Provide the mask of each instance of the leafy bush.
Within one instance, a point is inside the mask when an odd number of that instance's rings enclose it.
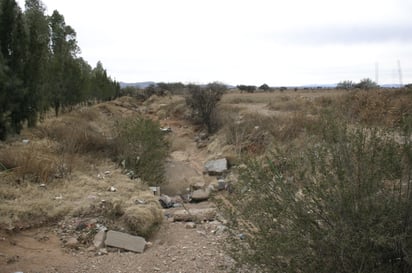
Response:
[[[214,122],[213,115],[217,105],[225,91],[227,89],[225,85],[218,83],[211,83],[204,87],[197,85],[188,85],[189,93],[186,99],[186,104],[191,108],[194,119],[200,122],[207,127],[209,133],[213,132],[216,126]]]
[[[250,161],[242,174],[241,184],[232,198],[237,209],[232,211],[234,227],[240,229],[245,236],[245,240],[233,239],[231,252],[241,265],[248,264],[267,272],[412,272],[412,255],[409,251],[412,247],[412,157],[411,132],[405,130],[403,141],[395,141],[392,133],[374,129],[350,129],[333,117],[326,118],[319,129],[319,139],[315,145],[297,153],[284,155],[280,152],[268,157],[266,162]]]
[[[118,124],[118,133],[117,142],[118,158],[120,161],[124,161],[126,168],[133,171],[135,176],[139,177],[147,183],[155,185],[161,184],[164,180],[164,163],[168,153],[168,145],[164,138],[163,132],[161,132],[159,123],[152,120],[139,117],[135,118],[129,119]]]

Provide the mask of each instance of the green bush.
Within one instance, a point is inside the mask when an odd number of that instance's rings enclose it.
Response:
[[[205,86],[196,85],[192,84],[188,85],[188,89],[189,93],[186,97],[186,103],[192,111],[192,115],[194,120],[202,124],[207,127],[208,132],[211,133],[217,129],[216,120],[214,116],[217,105],[227,88],[224,84],[216,83],[210,83]]]
[[[168,153],[168,144],[164,138],[164,134],[160,129],[160,124],[152,120],[139,117],[135,118],[129,119],[118,124],[118,134],[117,141],[118,159],[124,163],[126,169],[133,171],[135,177],[139,177],[145,182],[152,185],[158,185],[164,182],[164,163]]]
[[[264,272],[412,272],[412,266],[412,156],[411,135],[409,130],[402,141],[395,141],[393,133],[371,128],[355,129],[349,128],[335,119],[329,118],[324,121],[319,129],[319,138],[315,145],[295,154],[283,154],[279,152],[268,157],[265,162],[250,161],[241,176],[240,185],[231,200],[237,209],[231,211],[233,227],[246,235],[244,240],[231,239],[231,252],[240,264],[258,268]]]

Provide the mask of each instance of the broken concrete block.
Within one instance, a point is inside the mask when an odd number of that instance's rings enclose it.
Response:
[[[124,233],[115,231],[108,231],[106,235],[105,245],[107,246],[114,247],[131,251],[139,253],[143,253],[145,248],[146,242],[144,238],[139,236],[133,236],[129,234]]]
[[[93,244],[96,250],[100,250],[99,249],[104,247],[104,243],[106,239],[106,231],[104,230],[100,230],[94,237]]]
[[[222,159],[221,159],[209,161],[205,164],[205,171],[210,175],[219,175],[221,174],[227,170],[227,160],[228,159],[224,158]]]
[[[214,208],[206,208],[202,209],[191,209],[187,210],[183,209],[174,211],[172,216],[175,222],[176,221],[193,222],[206,220],[207,221],[211,221],[215,219],[216,217],[216,209]]]

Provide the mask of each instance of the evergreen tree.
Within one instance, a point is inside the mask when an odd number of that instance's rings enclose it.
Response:
[[[0,8],[0,30],[1,72],[0,102],[1,118],[0,117],[1,128],[0,139],[4,139],[7,133],[11,128],[14,132],[19,133],[22,127],[22,123],[25,118],[22,106],[26,92],[23,82],[26,61],[27,59],[27,37],[23,19],[23,15],[20,9],[14,0],[2,0]]]
[[[63,15],[59,14],[59,12],[55,10],[49,19],[51,34],[51,46],[52,54],[49,67],[50,83],[50,102],[54,109],[57,116],[61,107],[69,106],[79,102],[80,92],[78,85],[79,70],[75,61],[78,50],[76,38],[76,32],[71,27],[66,25]]]
[[[28,88],[28,94],[26,98],[24,109],[26,109],[26,116],[28,120],[28,126],[31,127],[36,126],[37,118],[48,109],[47,94],[49,86],[47,86],[47,72],[48,62],[50,58],[49,43],[50,38],[48,21],[45,15],[45,8],[43,4],[40,0],[26,0],[26,4],[25,17],[28,30],[28,46],[30,50],[27,63],[27,67],[25,77],[26,82],[25,83]]]

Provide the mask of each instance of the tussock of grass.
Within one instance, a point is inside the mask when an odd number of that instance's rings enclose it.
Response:
[[[155,229],[163,220],[163,216],[158,204],[150,203],[144,205],[135,205],[130,207],[126,209],[124,214],[123,219],[131,233],[145,237],[150,236]]]

